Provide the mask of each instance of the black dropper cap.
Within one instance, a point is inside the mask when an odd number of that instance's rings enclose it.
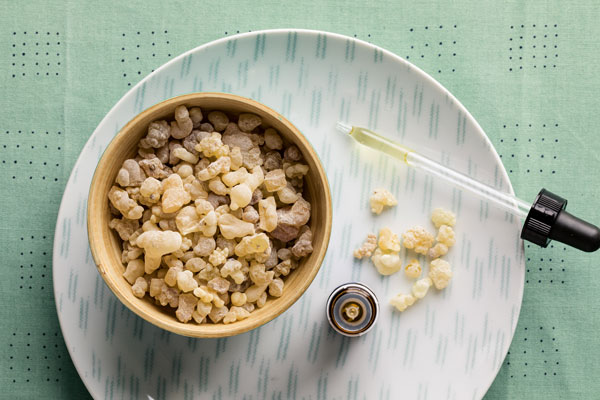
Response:
[[[565,210],[568,201],[544,189],[542,189],[538,194],[525,220],[521,234],[521,238],[545,248],[550,242],[553,239],[589,253],[595,251],[600,247],[600,229],[595,226],[572,215]]]

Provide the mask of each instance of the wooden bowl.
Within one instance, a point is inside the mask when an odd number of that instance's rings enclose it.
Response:
[[[193,337],[214,338],[240,334],[265,324],[289,308],[307,289],[317,274],[326,252],[331,231],[332,207],[328,181],[322,165],[315,151],[304,136],[280,114],[253,100],[229,94],[217,93],[195,93],[180,96],[164,101],[143,111],[124,126],[111,142],[100,160],[94,174],[89,192],[87,217],[89,241],[92,254],[99,272],[106,283],[123,304],[145,320],[159,327],[178,334]],[[173,312],[156,305],[149,298],[139,299],[132,294],[131,286],[122,275],[125,269],[121,261],[121,241],[116,232],[109,228],[109,222],[112,218],[109,208],[108,193],[124,160],[135,157],[138,142],[146,133],[150,122],[166,118],[172,119],[176,106],[184,104],[189,107],[199,106],[204,111],[221,110],[234,115],[243,112],[254,113],[262,117],[264,127],[274,127],[287,142],[295,144],[301,151],[310,169],[305,179],[304,196],[312,205],[312,212],[309,224],[313,233],[313,253],[304,259],[297,268],[286,277],[283,295],[279,298],[270,298],[264,307],[255,309],[247,319],[229,324],[213,323],[198,324],[194,322],[184,323],[178,321]]]

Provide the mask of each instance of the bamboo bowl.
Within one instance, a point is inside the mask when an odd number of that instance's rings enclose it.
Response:
[[[236,335],[258,327],[272,320],[289,308],[306,291],[318,272],[326,252],[331,231],[332,208],[329,187],[326,175],[317,154],[303,135],[288,121],[275,111],[255,101],[234,95],[219,93],[194,93],[169,99],[145,110],[124,126],[107,147],[96,168],[89,191],[87,218],[89,241],[92,255],[100,274],[108,286],[124,305],[145,320],[159,327],[184,336],[204,338],[212,338]],[[309,167],[303,195],[312,204],[312,212],[309,224],[313,233],[313,253],[303,260],[298,267],[286,277],[283,295],[279,298],[270,298],[264,307],[255,309],[247,319],[229,324],[209,323],[199,325],[194,322],[182,323],[175,317],[174,309],[160,308],[148,297],[141,299],[135,297],[129,284],[122,275],[125,269],[121,261],[121,240],[109,226],[111,215],[109,208],[108,193],[124,160],[134,157],[139,140],[146,134],[149,123],[157,119],[172,118],[175,108],[182,104],[201,107],[203,111],[220,110],[235,115],[241,112],[252,112],[262,117],[264,127],[274,127],[286,141],[295,144],[301,151]]]

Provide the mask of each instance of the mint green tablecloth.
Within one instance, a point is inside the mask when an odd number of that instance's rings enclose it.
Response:
[[[164,2],[159,1],[131,2],[38,2],[3,2],[0,15],[0,185],[1,301],[0,350],[0,398],[84,398],[89,396],[70,360],[58,323],[52,289],[52,241],[59,202],[70,171],[84,143],[105,114],[130,87],[167,60],[187,50],[220,37],[253,30],[288,27],[327,30],[367,40],[409,59],[443,84],[470,110],[496,146],[519,196],[530,201],[542,185],[570,199],[570,210],[600,224],[598,196],[600,139],[598,135],[600,82],[598,75],[600,6],[595,1],[481,2],[472,5],[446,2],[339,1],[249,2],[244,1]],[[485,398],[494,399],[535,398],[600,398],[600,381],[597,376],[600,295],[597,291],[600,275],[598,254],[584,254],[556,244],[544,250],[527,245],[527,273],[523,305],[515,337],[500,373]]]

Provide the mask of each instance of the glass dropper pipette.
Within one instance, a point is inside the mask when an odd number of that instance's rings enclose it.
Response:
[[[546,248],[551,238],[585,251],[596,251],[600,246],[600,231],[597,227],[574,216],[565,211],[566,200],[542,188],[532,205],[512,195],[500,191],[440,164],[408,148],[385,137],[367,129],[338,122],[337,129],[341,132],[347,134],[360,143],[375,150],[380,151],[413,167],[444,180],[463,190],[470,192],[525,221],[521,233],[521,238]]]

